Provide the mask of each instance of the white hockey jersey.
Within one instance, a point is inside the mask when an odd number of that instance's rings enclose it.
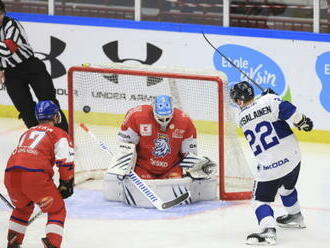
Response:
[[[245,136],[248,141],[251,148],[258,161],[256,180],[259,181],[268,181],[280,178],[284,176],[293,170],[297,166],[301,159],[300,151],[297,140],[288,123],[295,121],[300,118],[301,114],[297,110],[295,106],[289,102],[281,100],[277,95],[272,94],[268,94],[257,99],[251,104],[242,108],[239,117],[239,124],[243,131]]]

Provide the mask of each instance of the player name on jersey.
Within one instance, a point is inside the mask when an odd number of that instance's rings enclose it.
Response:
[[[249,113],[241,118],[240,122],[240,126],[242,127],[247,123],[257,118],[272,112],[271,107],[269,106],[265,106],[267,107],[264,107],[255,111],[252,112],[254,113]]]

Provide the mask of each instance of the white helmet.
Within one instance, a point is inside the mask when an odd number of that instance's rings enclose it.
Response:
[[[173,110],[172,100],[170,96],[166,95],[160,95],[155,97],[152,105],[153,107],[153,111],[155,119],[161,126],[164,129],[166,129],[171,120],[173,116],[174,108]]]

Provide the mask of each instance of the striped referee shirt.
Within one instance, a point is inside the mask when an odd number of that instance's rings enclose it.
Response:
[[[2,24],[0,28],[0,70],[7,68],[11,68],[33,56],[34,55],[33,50],[29,43],[25,32],[21,24],[16,20],[7,16],[5,16]]]

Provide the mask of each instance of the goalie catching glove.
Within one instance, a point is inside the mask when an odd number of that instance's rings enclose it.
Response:
[[[111,161],[111,164],[107,172],[108,173],[117,175],[122,176],[124,176],[130,173],[134,168],[136,163],[137,155],[135,149],[135,144],[133,144],[121,142],[119,145],[119,149],[117,153],[113,157]]]
[[[216,164],[208,158],[206,157],[201,157],[196,155],[192,153],[188,153],[183,159],[180,163],[180,167],[182,167],[187,174],[194,179],[207,179],[211,177],[211,176],[215,174],[216,166]]]

